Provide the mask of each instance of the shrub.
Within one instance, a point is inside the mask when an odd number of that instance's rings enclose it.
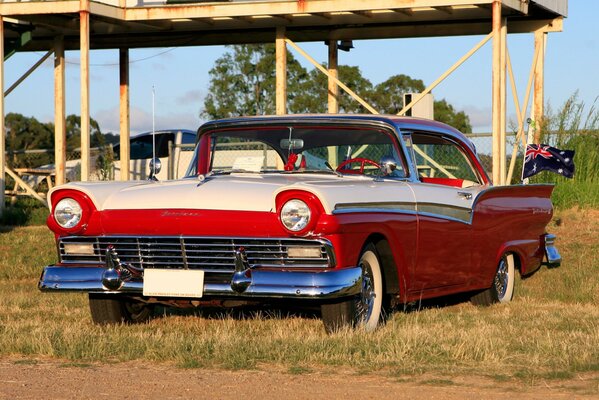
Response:
[[[49,214],[49,210],[39,202],[37,200],[29,198],[19,198],[16,203],[7,205],[0,217],[0,225],[16,226],[33,225],[44,225]]]
[[[587,109],[583,101],[578,100],[578,93],[574,93],[555,115],[549,107],[541,128],[541,142],[562,149],[575,150],[575,173],[574,178],[570,179],[548,172],[542,172],[531,179],[532,183],[556,183],[553,199],[554,205],[559,208],[567,208],[575,206],[599,208],[599,111],[596,106],[597,100]]]

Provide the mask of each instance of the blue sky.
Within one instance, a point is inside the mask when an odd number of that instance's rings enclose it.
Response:
[[[131,133],[152,130],[152,85],[156,93],[156,128],[185,128],[195,130],[201,123],[200,113],[209,83],[209,71],[226,49],[221,46],[130,50]],[[569,4],[569,15],[564,24],[564,32],[549,34],[546,56],[545,87],[545,100],[556,109],[577,90],[580,99],[590,106],[599,95],[599,36],[592,27],[599,12],[599,1],[571,0]],[[376,84],[393,75],[401,73],[424,80],[426,85],[435,80],[483,37],[477,36],[356,41],[350,53],[340,52],[340,63],[359,66],[364,76]],[[491,41],[433,91],[436,99],[445,98],[458,109],[466,111],[470,116],[475,132],[490,132],[491,110]],[[119,111],[118,50],[91,51],[90,107],[92,117],[98,120],[103,131],[118,133]],[[12,93],[5,100],[6,112],[16,112],[45,121],[53,121],[53,64],[49,59]],[[532,33],[508,35],[508,47],[512,60],[521,104],[526,86],[534,49]],[[79,114],[79,52],[66,52],[67,64],[66,99],[67,114]],[[9,87],[18,77],[40,58],[43,53],[26,53],[13,56],[5,64],[5,88]],[[318,61],[327,61],[327,47],[321,42],[298,44]],[[512,96],[508,86],[508,120],[515,120]],[[293,55],[307,67],[312,68],[298,53]]]

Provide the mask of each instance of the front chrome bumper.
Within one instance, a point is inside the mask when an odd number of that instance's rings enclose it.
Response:
[[[235,284],[234,279],[228,282],[212,282],[208,280],[204,282],[203,297],[272,298],[307,299],[328,300],[356,295],[360,292],[362,271],[360,267],[353,268],[316,271],[280,271],[269,269],[253,269],[247,276],[248,283],[242,291],[234,290]],[[95,293],[121,293],[141,296],[143,292],[143,279],[123,280],[115,288],[112,276],[107,276],[107,272],[112,271],[103,265],[82,267],[70,266],[50,265],[45,267],[38,285],[39,289],[44,292],[65,291],[73,291]]]

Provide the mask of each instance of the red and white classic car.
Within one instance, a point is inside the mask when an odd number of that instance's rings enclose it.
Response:
[[[471,293],[474,304],[486,305],[512,300],[515,274],[530,275],[545,261],[550,265],[559,265],[560,257],[545,229],[552,216],[551,185],[492,186],[477,157],[472,143],[456,129],[434,121],[393,116],[310,115],[306,116],[254,117],[214,121],[201,126],[194,158],[184,179],[97,183],[73,183],[54,188],[49,195],[52,211],[47,223],[57,239],[59,263],[44,268],[38,287],[43,291],[87,291],[93,320],[99,324],[146,321],[156,304],[195,307],[284,301],[299,306],[319,306],[327,332],[347,325],[375,329],[387,310],[398,304],[462,292]]]

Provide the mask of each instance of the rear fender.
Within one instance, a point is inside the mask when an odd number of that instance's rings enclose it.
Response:
[[[539,268],[544,254],[544,238],[546,231],[546,227],[553,215],[553,207],[550,199],[554,186],[542,184],[540,185],[521,185],[493,187],[481,191],[473,203],[472,223],[474,243],[477,247],[477,251],[473,252],[473,263],[482,267],[484,281],[489,281],[493,275],[501,257],[507,253],[514,253],[520,261],[520,271],[522,275],[530,274]]]

